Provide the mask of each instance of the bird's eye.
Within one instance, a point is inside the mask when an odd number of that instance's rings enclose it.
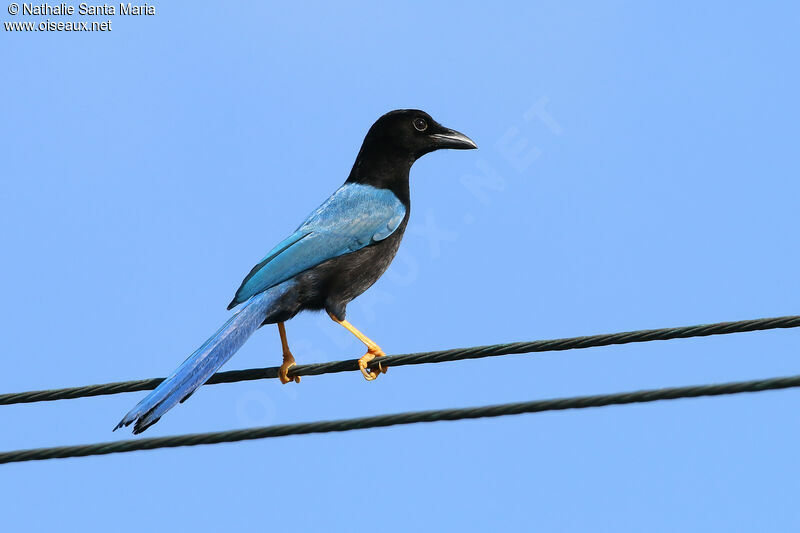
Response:
[[[428,126],[426,121],[424,119],[420,118],[416,118],[413,122],[415,129],[421,132],[426,130]]]

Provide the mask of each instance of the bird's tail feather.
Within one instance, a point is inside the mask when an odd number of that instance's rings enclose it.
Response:
[[[290,288],[292,281],[287,281],[254,296],[211,337],[193,353],[167,378],[124,417],[114,429],[135,423],[133,433],[138,434],[157,422],[164,413],[185,399],[208,380],[220,367],[230,359],[233,355],[260,326],[276,300]]]

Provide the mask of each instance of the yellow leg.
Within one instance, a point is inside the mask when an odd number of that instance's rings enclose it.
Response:
[[[369,362],[378,357],[386,356],[378,345],[347,321],[338,319],[330,313],[328,313],[332,320],[343,326],[367,346],[367,353],[358,360],[359,367],[365,379],[369,381],[376,379],[380,373],[386,373],[386,370],[379,363],[378,368],[379,372],[374,371],[368,367]]]
[[[289,369],[296,364],[293,356],[289,348],[284,323],[279,321],[278,326],[283,352],[283,361],[279,371],[279,379],[283,385],[293,380],[298,384],[300,381],[300,377],[296,376],[292,378],[288,376]]]

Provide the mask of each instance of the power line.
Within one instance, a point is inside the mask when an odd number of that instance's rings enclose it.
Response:
[[[0,464],[16,462],[110,454],[163,448],[215,444],[305,434],[336,432],[428,422],[449,421],[585,408],[701,397],[725,395],[800,387],[800,375],[795,376],[718,384],[644,390],[622,393],[553,399],[475,407],[411,412],[349,419],[269,426],[247,429],[117,441],[84,445],[55,447],[13,451],[0,453]]]
[[[680,327],[644,330],[558,339],[511,343],[389,356],[374,360],[370,365],[375,368],[379,362],[385,367],[446,362],[514,354],[579,349],[612,345],[675,339],[775,329],[800,327],[800,315]],[[146,379],[66,388],[0,394],[0,405],[71,399],[155,389],[165,378]],[[216,373],[206,384],[218,384],[261,379],[278,378],[278,367],[269,367]],[[359,370],[356,358],[350,360],[294,366],[289,373],[289,377],[325,374]]]

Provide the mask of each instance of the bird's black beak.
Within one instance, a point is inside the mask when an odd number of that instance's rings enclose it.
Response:
[[[440,132],[431,134],[430,137],[435,141],[436,149],[477,149],[477,144],[464,134],[454,130],[446,128],[442,128]]]

